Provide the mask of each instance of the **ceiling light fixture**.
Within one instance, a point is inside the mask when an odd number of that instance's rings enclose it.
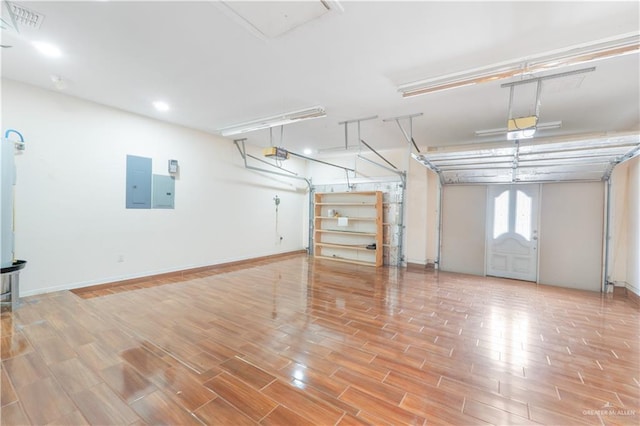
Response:
[[[414,96],[461,87],[528,74],[556,69],[569,66],[635,53],[640,50],[640,33],[634,32],[592,42],[573,46],[527,57],[461,72],[449,74],[444,76],[403,84],[398,87],[398,91],[405,97]]]
[[[230,136],[257,130],[265,129],[273,127],[285,125],[305,120],[323,117],[325,117],[326,113],[324,108],[320,106],[316,106],[311,108],[284,113],[277,115],[254,120],[216,129],[223,136]]]
[[[155,101],[154,103],[153,101],[153,106],[159,111],[160,111],[164,112],[169,110],[170,108],[170,107],[166,102],[160,101]]]
[[[62,56],[61,50],[56,46],[52,44],[44,42],[38,41],[33,41],[31,44],[41,53],[46,56],[51,57],[58,57]]]
[[[509,130],[505,127],[506,128],[496,128],[492,129],[480,130],[475,131],[475,135],[479,137],[492,136],[497,136],[507,134]],[[553,129],[562,127],[562,121],[555,121],[551,122],[540,123],[535,127],[539,130]]]
[[[508,119],[507,131],[507,140],[513,140],[528,139],[533,138],[536,132],[537,126],[538,116],[534,115],[533,116],[521,117]]]
[[[309,148],[305,148],[303,151],[304,155],[311,155],[313,152],[313,150]]]

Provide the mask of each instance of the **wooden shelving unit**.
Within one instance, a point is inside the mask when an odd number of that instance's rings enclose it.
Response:
[[[314,257],[362,265],[377,266],[383,266],[383,251],[382,192],[378,191],[362,192],[316,193],[314,201]]]

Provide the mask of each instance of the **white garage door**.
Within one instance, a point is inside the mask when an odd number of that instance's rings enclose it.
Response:
[[[440,269],[444,271],[457,272],[484,276],[485,250],[486,200],[487,187],[483,185],[457,185],[443,187],[442,213],[442,233]]]
[[[491,267],[491,258],[495,253],[487,249],[493,233],[490,220],[485,220],[493,209],[486,202],[488,193],[503,194],[505,189],[514,188],[516,194],[519,187],[531,189],[531,185],[496,186],[474,185],[453,185],[443,187],[443,205],[441,259],[440,268],[445,271],[482,275],[490,275],[536,281],[543,284],[596,291],[601,289],[604,207],[604,184],[600,182],[541,184],[539,231],[539,240],[534,240],[532,227],[528,242],[537,242],[538,255],[531,253],[538,259],[529,259],[531,265],[538,261],[539,265],[536,271],[531,268],[524,272],[495,271]],[[498,242],[503,233],[499,231]]]
[[[502,257],[502,272],[496,270],[501,266],[487,247],[491,242],[484,239],[494,231],[484,219],[495,213],[487,210],[487,188],[499,184],[507,184],[516,188],[526,184],[540,184],[540,218],[538,222],[538,240],[534,240],[535,223],[531,224],[531,249],[538,249],[537,283],[599,291],[602,285],[603,247],[605,216],[604,182],[608,180],[615,165],[640,154],[640,135],[635,132],[608,135],[591,135],[562,138],[493,143],[439,148],[426,153],[412,154],[413,158],[438,174],[442,188],[439,262],[442,270],[484,275],[489,274],[532,280],[536,279],[533,262],[528,262],[529,269],[526,275],[519,276],[503,273],[509,269],[509,256]],[[519,258],[519,270],[523,265],[523,259]]]

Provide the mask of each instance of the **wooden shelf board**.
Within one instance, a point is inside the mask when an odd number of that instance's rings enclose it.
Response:
[[[374,253],[376,252],[376,250],[368,249],[367,250],[366,245],[347,245],[328,243],[315,243],[316,246],[323,247],[340,249],[361,250],[365,250]]]
[[[316,193],[316,195],[334,195],[340,196],[361,195],[376,195],[376,191],[356,191],[354,192],[328,192]]]
[[[315,255],[316,258],[342,262],[360,265],[367,266],[378,266],[373,262],[367,262],[354,260],[350,259],[334,257],[327,256]]]
[[[377,203],[369,203],[361,202],[363,203],[345,202],[333,202],[329,203],[315,203],[316,206],[356,206],[375,207]]]
[[[316,232],[323,233],[327,233],[340,234],[354,236],[361,236],[376,237],[376,233],[361,232],[351,231],[333,230],[325,229],[316,229]]]
[[[364,217],[355,217],[345,216],[341,216],[341,217],[345,217],[349,219],[351,221],[376,221],[376,218]],[[336,221],[339,217],[332,217],[316,216],[315,219],[336,219]]]

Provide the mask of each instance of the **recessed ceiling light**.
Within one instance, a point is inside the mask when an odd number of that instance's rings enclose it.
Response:
[[[169,106],[166,102],[160,101],[155,101],[154,103],[153,101],[153,106],[159,111],[167,111],[171,108]]]
[[[44,42],[37,41],[33,41],[31,44],[40,52],[45,56],[54,57],[58,57],[62,56],[61,50],[56,46],[52,44]]]
[[[313,152],[313,150],[309,148],[305,148],[303,151],[304,154],[307,155],[311,155]]]

